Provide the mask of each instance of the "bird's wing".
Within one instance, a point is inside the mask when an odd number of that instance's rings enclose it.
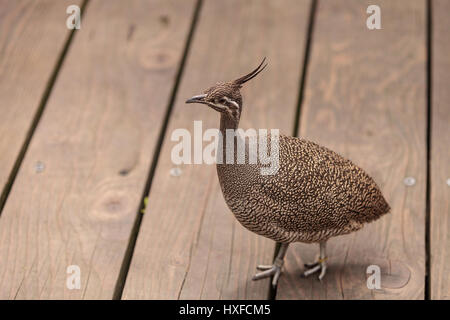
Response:
[[[264,177],[261,186],[261,191],[276,204],[273,217],[288,231],[303,229],[314,231],[319,231],[332,228],[343,228],[351,224],[368,222],[376,219],[389,211],[389,206],[382,195],[380,189],[369,175],[350,161],[330,150],[315,143],[294,137],[280,136],[280,168],[276,175]]]

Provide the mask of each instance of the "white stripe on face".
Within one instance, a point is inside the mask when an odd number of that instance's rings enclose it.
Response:
[[[227,101],[229,103],[236,107],[238,109],[239,109],[239,105],[234,101],[225,96],[222,98]]]

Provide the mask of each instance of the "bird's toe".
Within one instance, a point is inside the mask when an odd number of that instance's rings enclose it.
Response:
[[[271,265],[259,265],[255,268],[257,268],[257,270],[264,271],[272,269],[275,266]]]
[[[252,277],[252,280],[258,280],[273,276],[274,276],[273,283],[277,283],[279,276],[281,273],[281,267],[274,265],[270,265],[272,266],[258,266],[257,269],[259,270],[263,270],[263,271],[256,274]]]

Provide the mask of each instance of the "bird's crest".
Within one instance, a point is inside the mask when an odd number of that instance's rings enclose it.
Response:
[[[232,82],[240,86],[246,82],[252,79],[258,75],[261,71],[263,71],[267,64],[263,65],[266,60],[265,56],[264,58],[258,67],[254,70],[248,74],[241,77]]]

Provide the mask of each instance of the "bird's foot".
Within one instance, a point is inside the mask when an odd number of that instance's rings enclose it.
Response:
[[[319,273],[318,279],[321,281],[324,277],[326,273],[327,268],[326,261],[327,258],[322,258],[317,261],[313,263],[304,265],[306,269],[303,274],[303,277],[308,277],[308,276],[317,272],[320,270],[320,275]]]
[[[272,286],[276,288],[278,281],[281,274],[281,269],[283,264],[283,260],[277,258],[274,262],[274,264],[272,265],[261,265],[257,266],[257,269],[261,271],[253,276],[252,280],[258,280],[273,276],[272,282]]]

